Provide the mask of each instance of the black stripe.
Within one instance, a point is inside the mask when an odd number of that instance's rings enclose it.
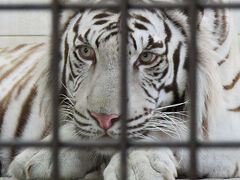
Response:
[[[83,42],[85,42],[85,40],[82,36],[81,33],[78,37],[79,40]]]
[[[148,121],[152,118],[145,118],[147,119],[143,119],[145,120],[139,124],[132,126],[128,126],[128,130],[140,128],[145,127],[147,122],[150,122]],[[135,130],[135,132],[136,132],[136,131]],[[134,133],[134,132],[133,131],[133,133]]]
[[[220,66],[224,63],[226,62],[226,60],[222,60],[217,64]]]
[[[174,99],[178,101],[180,96],[179,95],[178,91],[177,78],[178,71],[180,60],[180,52],[182,47],[182,43],[180,41],[178,45],[178,46],[175,50],[173,55],[174,69],[174,78],[172,84],[167,86],[164,88],[166,92],[173,91],[174,93],[174,97],[175,95]]]
[[[13,49],[9,50],[8,53],[14,53],[14,52],[19,50],[26,46],[28,44],[21,44],[19,45]]]
[[[88,134],[92,132],[90,131],[88,131],[82,128],[81,129],[81,125],[77,127],[76,128],[77,133],[76,131],[77,134],[79,130],[80,131],[81,131],[85,133],[85,134],[88,133]],[[80,134],[77,135],[80,136],[81,136],[89,138],[89,136],[88,135],[84,135],[80,133]]]
[[[165,12],[165,14],[166,18],[170,21],[179,29],[180,29],[181,33],[184,37],[187,37],[187,34],[183,26],[178,22],[174,20]]]
[[[134,24],[135,28],[142,30],[148,30],[146,26],[142,24],[135,22]]]
[[[165,22],[164,21],[165,34],[166,32],[167,36],[165,40],[166,45],[168,43],[169,43],[172,37],[172,33],[167,23]]]
[[[63,74],[62,77],[62,82],[66,87],[66,75],[67,63],[69,50],[69,46],[67,40],[68,42],[68,35],[67,33],[64,43],[65,47],[64,45],[64,64],[62,74]]]
[[[94,16],[93,19],[99,19],[103,18],[108,17],[111,15],[105,12]]]
[[[79,23],[82,18],[82,15],[81,15],[76,22],[73,27],[73,31],[76,33],[78,33],[79,29]]]
[[[90,29],[88,29],[84,35],[85,40],[88,41],[88,36],[90,32]]]
[[[145,23],[151,24],[151,22],[145,17],[141,15],[134,15],[135,18]]]
[[[75,122],[82,127],[85,126],[90,126],[90,124],[83,123],[75,119]]]
[[[6,113],[10,98],[10,96],[5,96],[7,97],[3,99],[0,103],[0,133],[1,135],[2,126],[5,114]]]
[[[105,37],[105,42],[109,40],[110,38],[111,37],[116,35],[120,32],[119,31],[115,31],[109,34],[109,35]]]
[[[90,120],[88,118],[81,113],[79,111],[75,110],[75,113],[82,118],[87,119],[85,120]]]
[[[31,68],[29,72],[25,74],[25,75],[21,80],[21,84],[19,83],[21,85],[19,85],[16,93],[14,98],[17,99],[17,98],[22,92],[27,83],[31,80],[32,76],[28,74],[30,73],[35,69],[36,65],[35,63],[35,65],[32,69]]]
[[[150,98],[155,101],[155,98],[149,93],[145,87],[141,86],[143,89],[146,95]]]
[[[76,92],[79,88],[83,81],[82,79],[77,85],[75,83],[74,86],[74,91]],[[82,76],[78,76],[75,82],[78,82],[80,78],[81,78],[85,75],[80,75]]]
[[[98,49],[100,44],[99,40],[102,36],[103,35],[103,31],[97,38],[95,42],[95,44],[97,47]]]
[[[78,36],[79,24],[80,20],[82,19],[82,15],[81,15],[76,22],[73,27],[73,32],[75,33],[73,41],[73,43],[75,43]]]
[[[236,112],[240,112],[240,105],[239,107],[231,109],[228,109],[228,111]]]
[[[23,132],[30,114],[32,106],[33,101],[36,95],[36,87],[33,87],[28,95],[28,96],[24,103],[23,103],[21,112],[19,118],[18,124],[16,129],[15,132],[14,136],[16,137],[20,137],[22,133]]]
[[[168,49],[169,43],[172,37],[172,33],[169,27],[165,21],[164,24],[164,25],[166,36],[165,42],[166,48],[165,54],[168,55]]]
[[[215,18],[214,22],[215,26],[215,30],[219,28],[219,14],[218,10],[215,9],[214,12],[214,18]],[[216,34],[216,30],[215,32],[212,33],[215,34]]]
[[[150,34],[148,38],[148,43],[147,48],[153,48],[151,49],[158,48],[162,48],[163,46],[163,42],[162,41],[158,42],[154,42],[153,38]]]
[[[226,40],[228,36],[227,29],[226,13],[226,12],[223,8],[222,12],[221,23],[222,23],[221,26],[221,30],[220,28],[221,32],[219,35],[219,44],[222,45]]]
[[[127,120],[128,123],[132,121],[138,120],[143,117],[149,115],[152,111],[152,109],[150,109],[144,108],[144,111],[146,111],[142,114],[140,114],[132,118]]]
[[[232,83],[228,85],[223,86],[225,90],[230,90],[234,88],[237,83],[240,79],[240,72],[239,72],[232,81]]]
[[[131,32],[130,37],[132,39],[134,48],[136,49],[134,50],[137,50],[137,46],[136,41]]]
[[[149,46],[154,43],[153,37],[150,35],[149,34],[148,41],[148,45],[146,46]]]
[[[110,30],[118,29],[119,28],[119,24],[116,22],[111,22],[113,23],[109,23],[105,28],[104,26],[104,29],[109,31]]]
[[[219,62],[218,63],[219,67],[220,66],[227,61],[225,60],[228,60],[230,55],[230,52],[228,52],[224,59]]]
[[[100,25],[104,24],[108,22],[108,20],[98,20],[100,21],[96,21],[93,25]]]
[[[74,72],[72,62],[74,61],[69,61],[69,67],[71,72],[73,76],[73,78],[76,78],[77,76],[78,75],[74,73],[76,72]],[[75,58],[81,61],[78,57],[76,53],[77,52],[72,53],[74,54]]]

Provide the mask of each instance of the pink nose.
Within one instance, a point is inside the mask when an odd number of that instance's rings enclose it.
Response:
[[[91,112],[91,114],[99,123],[100,127],[106,130],[110,128],[112,125],[112,120],[118,118],[119,116],[115,114],[108,115],[100,114],[93,112]]]

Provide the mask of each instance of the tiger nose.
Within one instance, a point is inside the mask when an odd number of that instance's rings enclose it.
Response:
[[[117,115],[115,114],[108,115],[95,113],[96,112],[91,112],[91,114],[98,122],[101,128],[105,129],[105,130],[109,129],[112,125],[112,121],[120,116]]]

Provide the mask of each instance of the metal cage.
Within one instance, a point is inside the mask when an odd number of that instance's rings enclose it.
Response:
[[[0,4],[0,10],[50,10],[52,14],[51,55],[51,77],[57,79],[59,68],[54,64],[57,64],[58,57],[60,57],[59,46],[60,42],[59,27],[59,15],[61,10],[66,10],[70,9],[79,10],[83,10],[89,8],[103,8],[116,9],[120,11],[122,15],[121,50],[121,57],[123,61],[121,65],[121,98],[122,96],[121,105],[121,114],[122,118],[121,127],[121,138],[119,142],[112,142],[100,143],[96,142],[92,143],[85,142],[81,143],[63,142],[60,141],[58,135],[58,94],[54,93],[58,91],[58,86],[57,81],[53,81],[52,88],[52,95],[53,99],[52,103],[53,109],[52,117],[53,127],[53,139],[49,142],[38,142],[0,141],[0,147],[8,148],[29,147],[39,147],[52,148],[54,167],[52,179],[56,180],[60,179],[59,174],[58,154],[60,148],[64,147],[79,148],[89,148],[87,147],[95,148],[99,147],[106,148],[118,148],[121,152],[121,180],[127,180],[127,149],[130,147],[140,148],[147,147],[163,147],[186,148],[190,150],[190,161],[189,178],[193,179],[197,179],[197,152],[198,148],[227,148],[240,147],[240,142],[216,142],[212,143],[208,142],[198,142],[196,134],[197,128],[196,111],[196,85],[197,87],[196,76],[197,48],[197,43],[196,39],[197,35],[196,27],[197,17],[197,10],[203,8],[229,8],[233,9],[240,8],[240,3],[233,3],[229,4],[217,3],[205,4],[198,0],[186,0],[186,2],[181,4],[173,4],[159,3],[151,5],[147,4],[134,4],[129,2],[129,0],[120,0],[119,3],[110,5],[106,4],[60,4],[59,0],[53,0],[48,4],[16,4],[10,5]],[[190,94],[191,104],[190,119],[191,121],[189,142],[169,142],[163,143],[159,142],[153,143],[133,142],[129,142],[126,135],[126,125],[125,121],[128,113],[127,110],[127,67],[126,69],[127,59],[126,47],[128,34],[127,23],[127,13],[129,9],[144,9],[142,8],[150,9],[148,8],[171,9],[183,9],[188,10],[190,19],[190,29],[191,37],[188,44],[189,48],[189,56],[190,60],[189,67]]]

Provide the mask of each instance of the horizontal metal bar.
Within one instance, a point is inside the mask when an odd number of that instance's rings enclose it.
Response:
[[[87,148],[85,147],[92,148],[119,148],[121,144],[119,143],[121,142],[116,142],[110,141],[112,142],[80,142],[82,143],[74,142],[59,142],[59,146],[62,147],[83,148]],[[134,147],[138,148],[149,147],[162,147],[187,148],[190,146],[190,142],[128,142],[128,147]],[[1,141],[0,143],[0,147],[52,147],[52,143],[51,141],[47,142],[25,141]],[[202,148],[240,148],[240,141],[238,142],[197,142],[197,147]]]
[[[7,11],[12,10],[51,10],[51,5],[45,4],[33,4],[35,5],[31,4],[10,4],[12,5],[6,4],[0,4],[0,10],[9,10]]]
[[[116,3],[112,4],[63,4],[58,7],[61,9],[73,9],[77,10],[90,9],[113,9],[120,10],[120,5]],[[138,4],[130,3],[128,9],[144,9],[142,8],[149,9],[157,8],[160,9],[186,9],[188,8],[188,4],[172,4],[166,3],[146,4]],[[4,4],[0,4],[0,10],[51,10],[52,6],[49,4],[10,4],[12,5]],[[233,9],[240,8],[240,3],[219,3],[209,4],[199,3],[198,5],[197,3],[197,8],[229,8]]]
[[[50,147],[52,146],[51,142],[38,142],[34,141],[32,142],[28,141],[30,142],[20,141],[5,141],[7,142],[2,141],[0,142],[0,146],[1,148],[5,147],[3,148],[14,147]]]
[[[7,34],[3,35],[0,35],[0,37],[49,37],[49,35],[37,34],[26,34],[28,35],[24,34],[13,34],[5,35]]]
[[[199,148],[240,148],[240,141],[238,142],[199,142],[198,145]]]
[[[51,10],[52,6],[49,4],[15,4],[7,5],[3,4],[1,5],[0,3],[0,10]],[[102,8],[109,9],[120,9],[120,6],[117,4],[67,4],[65,5],[59,5],[59,8],[62,9],[75,9],[79,10],[88,9],[104,9]]]
[[[129,3],[129,9],[157,9],[155,8],[160,9],[186,9],[188,8],[188,4],[184,3],[186,4],[182,3],[180,4],[174,3],[175,4],[165,3],[161,3],[147,4],[139,3],[141,4],[137,3],[139,4],[131,3]]]
[[[128,146],[133,147],[139,148],[143,148],[148,147],[146,148],[153,147],[151,148],[164,147],[170,147],[181,148],[186,147],[184,148],[190,147],[190,146],[189,142],[129,142]]]
[[[129,145],[131,147],[136,147],[140,148],[149,147],[155,147],[153,148],[160,147],[165,147],[182,148],[189,148],[191,144],[191,142],[165,142],[167,143],[161,142],[130,142]],[[199,148],[236,148],[236,147],[240,148],[240,141],[238,142],[196,142],[196,146]]]
[[[119,150],[120,146],[120,143],[116,142],[91,142],[93,143],[85,142],[81,143],[69,142],[62,142],[58,144],[62,147],[80,148],[118,148]]]
[[[200,3],[196,6],[199,8],[207,8],[212,9],[216,8],[220,9],[227,8],[232,9],[236,9],[240,8],[240,3],[216,3],[206,4],[198,2]]]
[[[177,4],[177,3],[172,4],[168,3],[161,3],[147,4],[139,3],[137,4],[133,3],[129,3],[128,9],[188,9],[189,7],[190,6],[186,3]],[[99,9],[104,8],[115,9],[119,9],[120,11],[120,8],[118,4],[110,4],[106,5],[102,4],[71,4],[67,5],[61,5],[61,8],[64,9],[85,9],[94,8]],[[240,8],[240,3],[220,3],[208,4],[200,3],[196,5],[198,9],[199,8],[235,8]]]
[[[120,4],[114,3],[116,4],[69,4],[61,5],[61,8],[64,9],[74,9],[78,10],[91,9],[113,9],[120,10]]]
[[[73,142],[59,142],[59,147],[64,147],[81,148],[118,148],[120,147],[120,143],[116,142],[83,142],[79,143]],[[7,142],[1,141],[0,143],[0,147],[6,147],[4,148],[11,147],[40,147],[49,148],[53,146],[52,141],[45,142],[27,141],[5,141]]]

